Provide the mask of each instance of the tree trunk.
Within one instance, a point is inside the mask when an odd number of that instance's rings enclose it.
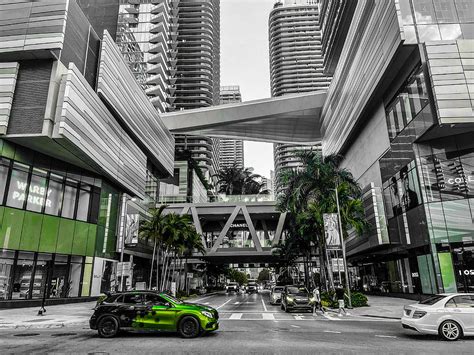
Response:
[[[156,249],[156,245],[157,243],[155,238],[154,245],[154,246],[152,258],[150,272],[149,282],[148,289],[151,290],[152,288],[152,283],[153,269],[155,254]]]
[[[168,267],[168,252],[169,251],[165,250],[163,252],[164,255],[163,260],[163,268],[161,284],[161,291],[164,291],[166,276]]]

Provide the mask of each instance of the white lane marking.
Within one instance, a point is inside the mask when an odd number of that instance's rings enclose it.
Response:
[[[294,319],[297,320],[303,320],[302,316],[300,315],[294,315]]]
[[[218,295],[209,295],[211,296],[206,296],[202,298],[199,298],[195,300],[191,300],[190,299],[191,303],[202,302],[200,301],[213,297]]]
[[[271,313],[262,313],[262,319],[267,320],[273,320],[275,319],[273,314]]]
[[[209,302],[205,302],[204,305],[209,305],[211,303]]]
[[[241,313],[233,313],[230,317],[229,319],[241,319],[241,318],[243,314]]]
[[[292,325],[290,325],[291,327],[296,328],[302,328],[300,326]]]
[[[240,303],[241,302],[236,302],[233,304],[237,304],[236,305]]]
[[[375,335],[375,337],[386,338],[397,338],[397,336],[383,335]]]
[[[326,330],[323,332],[328,333],[340,334],[342,333],[338,331],[334,331]]]
[[[224,303],[216,308],[216,309],[220,309],[221,308],[231,301],[233,299],[230,299],[228,300]]]
[[[263,296],[261,299],[263,307],[264,307],[265,312],[267,312],[268,311],[264,301]]]

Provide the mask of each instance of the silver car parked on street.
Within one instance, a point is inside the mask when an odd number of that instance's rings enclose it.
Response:
[[[448,294],[446,293],[433,296],[416,304],[410,305],[404,307],[404,313],[401,321],[403,328],[414,330],[423,334],[437,334],[446,340],[453,341],[465,336],[474,336],[474,294],[470,293],[464,293]]]

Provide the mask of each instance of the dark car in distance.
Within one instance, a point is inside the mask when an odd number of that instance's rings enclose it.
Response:
[[[217,310],[204,305],[187,303],[167,294],[150,291],[131,291],[105,295],[99,299],[89,322],[90,328],[98,331],[100,337],[111,338],[117,335],[120,330],[149,330],[177,332],[184,338],[193,338],[206,332],[210,332],[218,329],[218,320],[219,316]]]
[[[246,292],[250,294],[251,293],[258,293],[258,285],[255,283],[248,283],[247,287],[246,288]]]
[[[281,294],[281,309],[287,312],[294,310],[308,311],[312,311],[315,301],[312,296],[309,292],[306,287],[302,286],[291,285],[289,286],[285,286]]]

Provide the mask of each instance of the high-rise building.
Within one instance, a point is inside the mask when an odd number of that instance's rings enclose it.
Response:
[[[235,166],[242,168],[244,167],[244,145],[242,140],[226,139],[218,139],[219,143],[219,162],[220,168]],[[220,104],[228,104],[230,103],[241,102],[241,95],[239,86],[234,85],[232,86],[221,86],[220,91]]]
[[[168,112],[212,106],[219,104],[220,70],[220,0],[121,0],[117,40],[120,47],[124,49],[124,55],[129,58],[130,66],[150,97],[151,101],[159,112]],[[213,151],[213,139],[203,136],[175,135],[176,151],[188,150],[205,172],[215,169],[217,158]],[[130,51],[130,40],[138,52]],[[145,67],[145,76],[142,74]]]
[[[321,52],[321,35],[319,27],[319,9],[315,0],[287,0],[276,2],[274,7],[269,16],[270,69],[272,96],[280,96],[290,94],[321,90],[327,90],[332,78],[323,73],[323,58]],[[285,169],[294,169],[301,165],[300,160],[294,154],[298,151],[312,149],[320,149],[320,145],[306,146],[290,144],[274,144],[274,155],[276,182],[276,194],[284,188],[279,178]]]
[[[346,249],[349,263],[355,266],[352,282],[367,291],[389,293],[433,294],[447,292],[469,292],[474,284],[474,222],[474,138],[473,67],[469,65],[474,51],[474,2],[467,0],[396,0],[392,1],[358,1],[350,24],[339,23],[340,28],[349,28],[322,111],[323,154],[340,154],[344,157],[340,167],[349,170],[362,188],[364,208],[370,229],[362,235],[351,234],[346,240]]]

